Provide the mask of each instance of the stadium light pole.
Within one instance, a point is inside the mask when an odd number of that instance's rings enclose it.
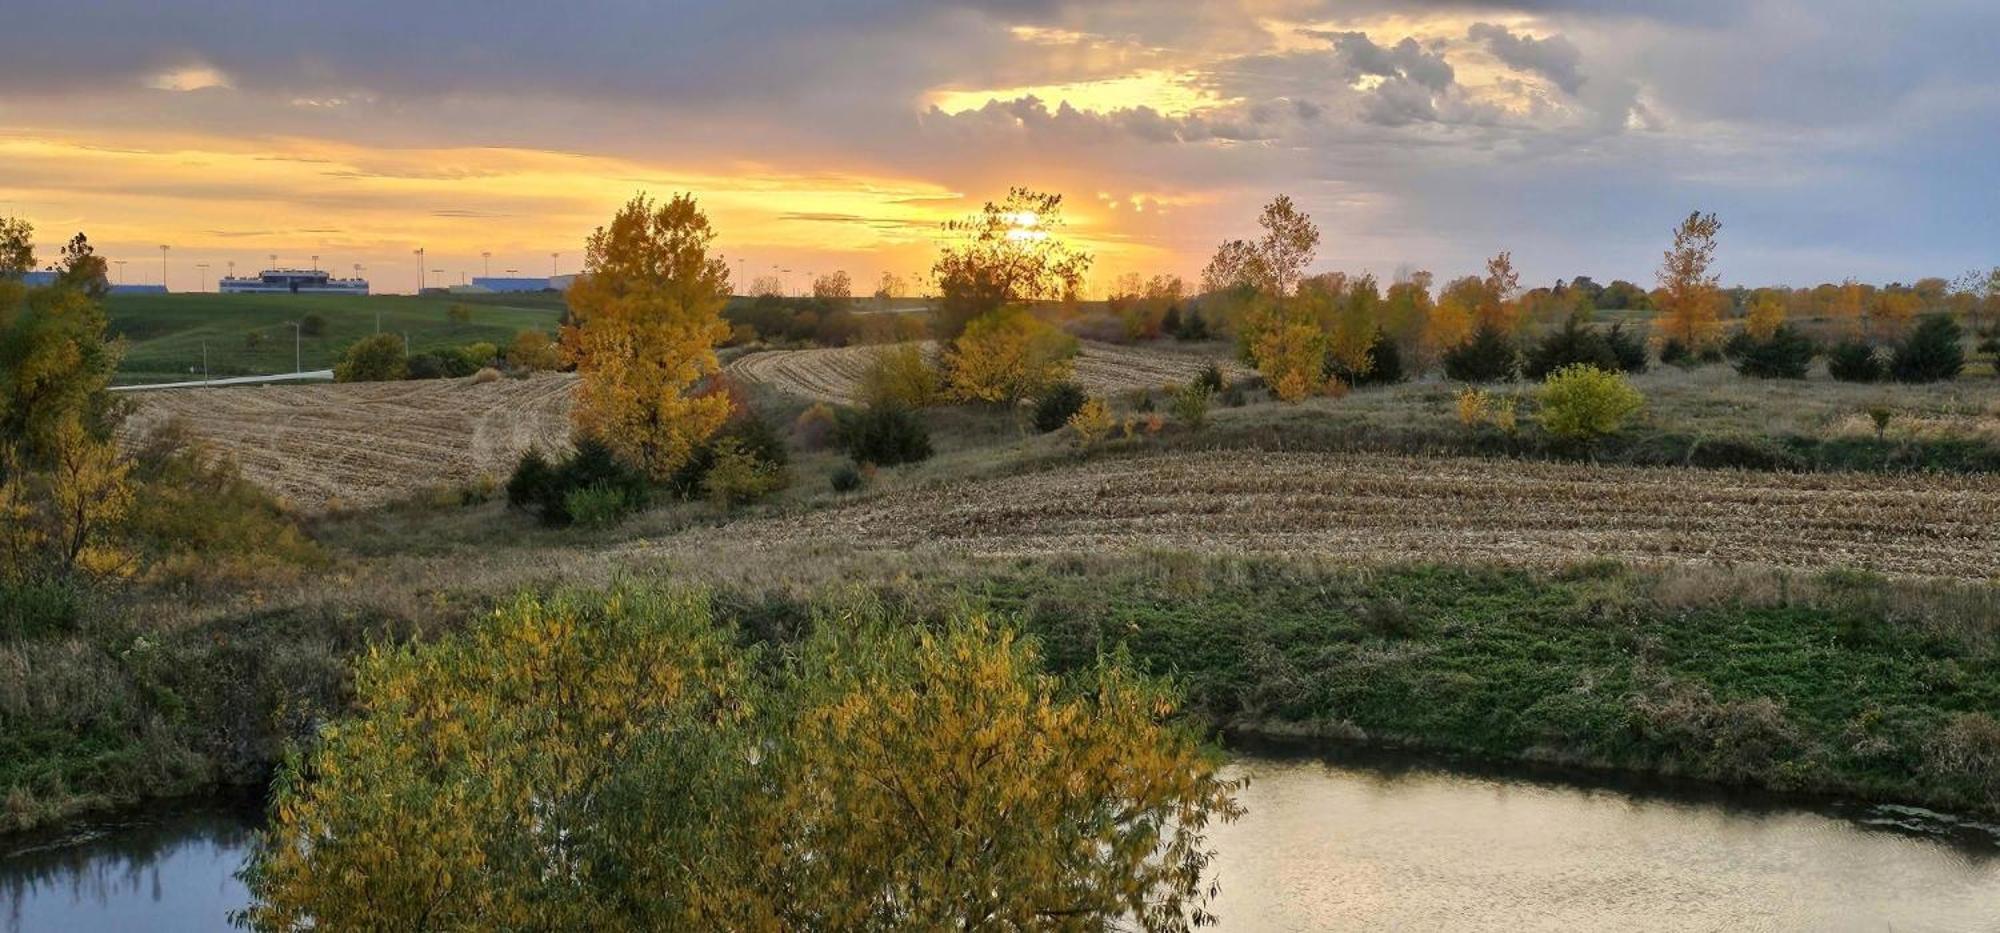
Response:
[[[551,252],[551,281],[558,275],[558,263],[561,252]]]
[[[208,290],[207,281],[207,271],[211,266],[207,263],[197,263],[196,267],[198,270],[198,286],[201,292],[205,292]]]
[[[116,260],[112,262],[117,268],[117,284],[123,285],[123,270],[127,260]]]
[[[228,276],[234,279],[234,274],[235,260],[230,260],[227,262]]]
[[[426,267],[425,260],[425,250],[422,246],[413,251],[413,254],[417,256],[419,260],[419,271],[420,275],[419,290],[419,296],[425,288],[425,271]]]
[[[483,276],[491,278],[490,265],[490,260],[492,253],[489,251],[482,251],[481,255],[483,262]]]
[[[168,254],[170,246],[162,243],[159,248],[161,254],[162,268],[162,284],[163,290],[168,290]]]

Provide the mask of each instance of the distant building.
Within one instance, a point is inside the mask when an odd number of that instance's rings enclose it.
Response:
[[[542,292],[556,288],[549,277],[472,277],[471,288],[492,293]]]
[[[166,294],[169,290],[163,285],[111,285],[109,289],[110,294]],[[34,271],[23,274],[22,280],[25,285],[31,288],[40,288],[54,285],[58,274],[51,271]]]
[[[369,294],[369,283],[361,278],[333,278],[329,272],[314,270],[275,269],[265,270],[255,277],[224,277],[218,282],[219,292],[236,294],[337,294],[365,296]]]

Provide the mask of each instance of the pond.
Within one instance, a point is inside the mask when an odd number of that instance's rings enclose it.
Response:
[[[1230,766],[1249,779],[1244,820],[1212,830],[1221,929],[1624,930],[1959,930],[2000,928],[2000,829],[1907,808],[1815,805],[1668,786],[1481,766],[1378,753],[1299,756],[1264,748]],[[255,805],[236,803],[188,807],[74,827],[62,834],[0,842],[0,930],[226,930],[228,912],[244,904],[245,888],[235,879],[258,817]]]

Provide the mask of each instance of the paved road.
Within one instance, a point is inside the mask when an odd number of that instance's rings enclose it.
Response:
[[[146,390],[192,388],[313,381],[331,381],[334,377],[331,369],[288,374],[259,376],[250,376],[156,384],[111,386],[109,391],[141,391]]]

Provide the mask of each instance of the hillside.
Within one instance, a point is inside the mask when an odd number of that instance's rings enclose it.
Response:
[[[412,352],[485,340],[503,345],[524,327],[552,331],[562,314],[561,296],[536,294],[474,296],[387,296],[174,294],[166,295],[112,295],[106,301],[110,333],[125,338],[126,348],[118,379],[122,384],[168,381],[201,374],[205,343],[209,375],[219,377],[294,372],[294,334],[290,322],[315,314],[326,324],[320,336],[305,336],[297,347],[303,370],[327,369],[351,342],[379,331],[408,335]],[[463,304],[472,310],[468,323],[451,322],[447,313],[452,304]]]

